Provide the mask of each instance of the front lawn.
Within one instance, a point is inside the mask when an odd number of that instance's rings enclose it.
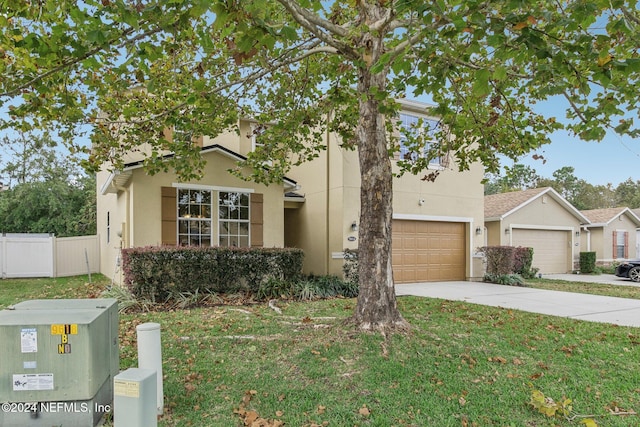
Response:
[[[580,282],[556,280],[544,279],[534,279],[526,279],[527,286],[535,288],[561,291],[582,293],[609,296],[636,299],[640,299],[640,286],[632,286],[590,283],[591,282]]]
[[[581,418],[547,417],[529,405],[534,389],[561,403],[565,398],[572,399],[573,415],[591,416],[599,426],[624,427],[640,424],[636,415],[624,415],[640,409],[640,374],[637,363],[640,358],[640,329],[592,323],[429,298],[399,297],[399,307],[413,328],[409,334],[384,337],[378,334],[365,334],[344,326],[343,321],[353,313],[355,299],[337,299],[309,302],[277,302],[280,313],[264,304],[214,307],[121,315],[121,369],[136,366],[135,326],[150,321],[162,324],[165,407],[159,426],[240,426],[253,424],[259,426],[420,426],[451,427],[515,426],[522,427],[583,426]],[[78,297],[82,288],[66,285],[49,289],[57,297]],[[0,296],[7,281],[0,281]]]

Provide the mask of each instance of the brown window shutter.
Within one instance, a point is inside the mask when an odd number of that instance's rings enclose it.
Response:
[[[612,242],[612,259],[616,259],[617,257],[617,231],[613,231]]]
[[[251,247],[263,247],[264,244],[263,239],[263,194],[255,193],[250,194],[250,223]]]
[[[176,189],[172,187],[161,187],[161,224],[162,228],[161,237],[162,245],[177,245],[177,198]]]

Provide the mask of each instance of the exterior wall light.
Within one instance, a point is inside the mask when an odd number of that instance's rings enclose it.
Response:
[[[358,231],[358,226],[355,220],[354,220],[351,225],[351,231],[355,232]]]

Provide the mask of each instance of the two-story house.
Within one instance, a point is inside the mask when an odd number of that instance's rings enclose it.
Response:
[[[102,171],[98,175],[98,232],[101,237],[101,273],[120,281],[119,252],[121,248],[152,245],[196,245],[298,247],[305,251],[305,269],[307,273],[341,275],[344,249],[358,249],[358,237],[360,173],[357,152],[342,148],[337,136],[327,132],[326,150],[317,159],[292,169],[280,185],[265,186],[242,180],[226,172],[255,148],[256,141],[250,120],[239,120],[239,131],[212,138],[201,137],[202,154],[207,162],[203,180],[181,183],[173,173],[145,174],[140,158],[132,157],[122,170],[115,172]],[[409,174],[394,179],[393,256],[394,276],[397,283],[424,281],[459,280],[482,276],[481,262],[473,256],[475,248],[483,244],[483,167],[475,164],[469,171],[459,172],[447,155],[432,161],[428,168],[441,171],[434,183]],[[425,115],[425,104],[403,101],[400,118],[403,123],[414,124],[419,117],[426,126],[435,126],[437,119]],[[403,155],[402,140],[398,157]]]

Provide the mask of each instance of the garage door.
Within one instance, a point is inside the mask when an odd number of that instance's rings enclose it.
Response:
[[[513,237],[512,242],[513,246],[532,247],[534,251],[532,267],[539,268],[541,274],[564,273],[568,272],[568,259],[569,244],[568,240],[569,232],[565,231],[549,230],[513,229]]]
[[[392,255],[395,283],[406,283],[430,281],[442,281],[465,280],[466,273],[465,240],[465,223],[400,220],[393,220],[393,232]]]

